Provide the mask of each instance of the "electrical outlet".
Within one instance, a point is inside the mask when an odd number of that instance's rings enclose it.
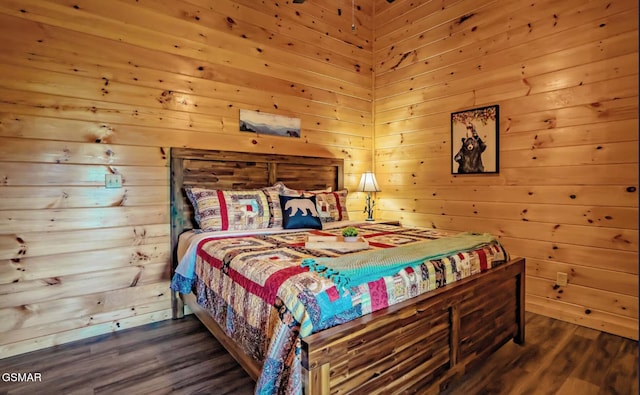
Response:
[[[121,174],[106,174],[105,177],[105,187],[108,188],[121,188],[122,186],[122,178]]]
[[[566,286],[568,283],[568,277],[567,273],[563,272],[557,272],[557,282],[556,280],[557,285],[562,286]]]

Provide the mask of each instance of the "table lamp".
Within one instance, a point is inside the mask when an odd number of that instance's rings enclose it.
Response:
[[[374,172],[369,171],[362,174],[359,184],[356,191],[363,192],[367,192],[366,205],[364,211],[367,215],[367,221],[374,221],[373,214],[373,208],[376,202],[371,200],[371,192],[379,192],[380,189],[378,184]]]

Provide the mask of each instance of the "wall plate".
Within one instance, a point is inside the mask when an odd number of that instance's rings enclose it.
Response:
[[[121,174],[106,174],[105,177],[105,187],[108,188],[121,188],[122,186],[122,178]]]
[[[557,272],[557,279],[556,284],[560,286],[567,286],[568,282],[568,277],[567,273],[563,272]]]

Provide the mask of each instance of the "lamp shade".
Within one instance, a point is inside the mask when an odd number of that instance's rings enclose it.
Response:
[[[357,191],[362,192],[379,192],[380,189],[378,184],[374,172],[369,171],[362,174],[360,182],[357,188]]]

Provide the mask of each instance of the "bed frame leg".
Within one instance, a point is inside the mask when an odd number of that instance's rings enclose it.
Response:
[[[514,341],[516,344],[523,345],[525,341],[525,279],[524,258],[520,263],[522,269],[516,277],[516,296],[518,299],[516,315],[516,319],[518,322],[518,328]]]
[[[184,303],[182,299],[179,294],[175,291],[171,291],[172,313],[172,318],[175,319],[180,319],[184,317]]]
[[[329,384],[330,368],[330,364],[328,363],[311,370],[308,370],[303,367],[303,395],[329,395],[330,383]]]

